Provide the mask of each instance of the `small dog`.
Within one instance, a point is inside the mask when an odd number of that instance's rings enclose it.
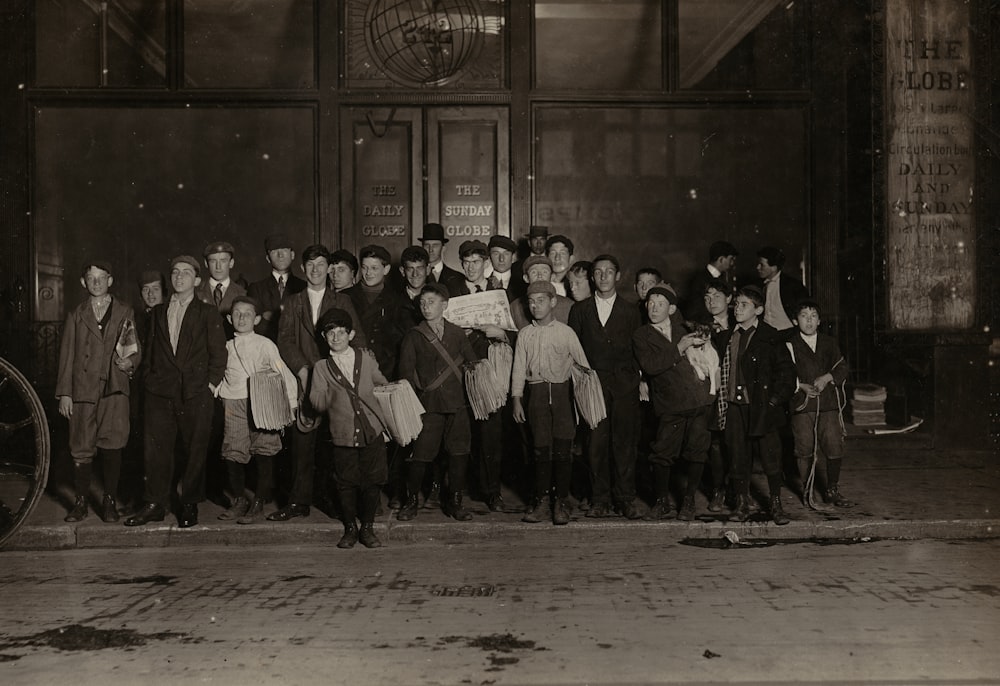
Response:
[[[700,380],[710,379],[710,393],[714,396],[717,392],[721,381],[720,374],[720,360],[717,352],[714,347],[709,343],[712,330],[710,326],[691,322],[685,322],[685,326],[693,333],[704,339],[704,343],[689,347],[685,350],[685,355],[689,362],[695,370]]]

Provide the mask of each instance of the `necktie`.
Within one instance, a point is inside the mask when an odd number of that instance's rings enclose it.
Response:
[[[478,285],[475,286],[476,290],[475,292],[478,293],[483,292],[483,290],[482,286]]]
[[[279,300],[283,298],[285,287],[285,281],[283,276],[279,276],[277,283],[277,285],[279,296]]]
[[[219,307],[222,301],[223,297],[223,291],[222,284],[218,283],[214,290],[214,301],[217,307]]]

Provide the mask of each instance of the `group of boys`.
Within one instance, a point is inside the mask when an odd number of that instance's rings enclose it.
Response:
[[[761,285],[732,285],[737,249],[725,241],[711,245],[708,264],[689,283],[684,301],[653,267],[638,270],[635,285],[638,304],[619,295],[622,266],[613,254],[574,262],[572,240],[534,225],[526,238],[530,254],[517,261],[518,244],[504,236],[464,241],[458,250],[462,271],[450,269],[442,259],[448,239],[441,224],[426,224],[419,243],[402,251],[397,272],[385,247],[368,244],[357,255],[312,244],[299,257],[304,280],[293,273],[296,252],[285,236],[268,236],[264,251],[272,273],[245,288],[232,277],[236,249],[225,241],[208,244],[201,260],[181,254],[170,261],[169,283],[157,272],[144,272],[139,284],[144,308],[138,313],[109,292],[114,280],[112,266],[101,260],[86,263],[80,280],[90,297],[68,315],[63,335],[57,389],[60,413],[69,420],[75,498],[67,522],[85,518],[93,461],[99,455],[103,470],[102,520],[118,522],[117,488],[129,427],[129,392],[140,388],[144,478],[143,503],[124,520],[127,527],[163,520],[180,481],[178,523],[183,528],[198,524],[198,504],[205,499],[210,446],[218,444],[230,492],[229,506],[218,518],[248,524],[258,520],[271,496],[275,456],[287,449],[292,471],[286,504],[266,517],[276,522],[309,515],[314,496],[318,435],[328,434],[333,446],[333,480],[344,531],[339,547],[381,546],[373,528],[385,485],[399,520],[416,518],[421,505],[436,504],[445,491],[444,511],[459,521],[473,518],[462,502],[471,462],[478,467],[480,495],[491,511],[505,510],[500,483],[505,454],[517,454],[530,493],[523,521],[567,524],[571,519],[571,487],[574,455],[585,455],[589,484],[577,495],[587,516],[692,520],[706,462],[709,512],[720,512],[728,505],[739,522],[751,515],[750,476],[756,454],[768,481],[768,515],[779,525],[789,521],[782,507],[782,429],[790,420],[802,481],[817,464],[827,502],[849,507],[838,486],[843,447],[842,390],[848,368],[833,338],[819,332],[820,309],[799,283],[781,273],[785,256],[770,246],[757,252]],[[465,372],[501,344],[512,347],[511,394],[505,406],[483,418],[472,417],[464,386]],[[425,410],[419,435],[409,447],[393,444],[374,388],[397,378],[409,381]],[[462,330],[444,317],[450,298],[493,290],[504,290],[515,330],[489,325]],[[282,433],[256,428],[247,386],[260,373],[281,377],[294,422]],[[587,431],[578,427],[572,379],[574,367],[597,373],[607,416]],[[653,484],[651,508],[637,496],[637,481]],[[655,421],[644,438],[642,399],[649,401]],[[213,441],[213,415],[221,418],[221,441]],[[257,481],[249,498],[246,472],[252,466]],[[640,446],[649,464],[639,463]]]

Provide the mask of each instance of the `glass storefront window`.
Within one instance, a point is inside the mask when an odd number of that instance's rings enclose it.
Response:
[[[662,89],[664,42],[660,0],[536,0],[534,8],[535,87],[548,89],[641,91]]]
[[[263,88],[308,89],[315,87],[315,13],[313,0],[184,0],[185,88]],[[336,36],[329,43],[335,44]]]
[[[808,7],[804,0],[678,0],[679,85],[683,89],[714,90],[803,90],[808,84]]]
[[[119,0],[115,2],[38,0],[35,6],[35,37],[36,84],[45,87],[156,87],[166,85],[166,18],[165,3],[161,0]]]
[[[577,259],[589,259],[602,252],[617,255],[623,264],[622,284],[629,284],[639,266],[655,266],[681,291],[693,273],[704,265],[711,242],[727,239],[741,250],[736,272],[747,280],[754,277],[754,252],[767,243],[781,247],[788,257],[787,272],[794,273],[809,256],[809,235],[806,115],[801,108],[748,108],[684,109],[605,107],[582,108],[546,107],[535,110],[537,144],[535,162],[534,222],[549,226],[550,233],[561,233],[574,237]]]

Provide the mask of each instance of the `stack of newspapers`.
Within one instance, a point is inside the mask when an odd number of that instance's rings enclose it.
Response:
[[[603,394],[603,389],[599,377],[594,370],[574,364],[572,370],[573,389],[577,410],[591,428],[594,428],[607,417],[607,412]]]
[[[465,375],[466,392],[476,420],[485,420],[492,413],[503,407],[506,401],[506,394],[502,392],[501,386],[497,378],[496,369],[489,359],[484,359],[466,367]]]
[[[408,381],[401,380],[396,382],[374,387],[374,394],[381,408],[390,434],[395,442],[401,446],[407,445],[417,438],[423,426],[421,416],[425,410]]]
[[[510,390],[510,384],[513,356],[513,352],[511,346],[501,341],[491,343],[488,353],[489,362],[493,365],[495,373],[499,386],[499,392],[502,397],[506,398]]]
[[[885,407],[885,402],[887,398],[887,392],[885,387],[873,384],[859,384],[853,388],[850,410],[851,423],[857,426],[881,426],[886,424]]]

